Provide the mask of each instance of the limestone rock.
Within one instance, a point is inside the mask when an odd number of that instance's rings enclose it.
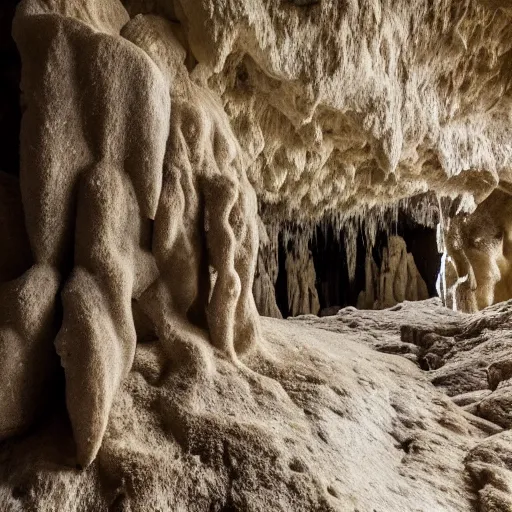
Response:
[[[304,322],[264,319],[265,356],[254,356],[245,360],[247,366],[238,368],[207,347],[203,355],[210,364],[192,369],[165,363],[167,359],[159,343],[142,344],[137,347],[134,365],[115,398],[108,427],[96,461],[84,471],[54,469],[70,463],[69,435],[57,418],[26,439],[9,441],[0,453],[1,510],[97,510],[122,508],[134,511],[209,510],[293,510],[299,511],[392,510],[416,510],[435,510],[467,512],[477,497],[477,489],[469,485],[464,463],[469,452],[488,435],[470,423],[464,413],[431,385],[416,366],[400,356],[380,354],[357,342],[358,332],[341,335],[303,326]],[[336,316],[320,321],[336,325]],[[499,470],[491,460],[491,470]]]
[[[0,372],[2,383],[0,390],[0,440],[21,432],[31,426],[36,416],[44,412],[50,401],[48,395],[51,391],[57,365],[53,342],[55,334],[55,301],[59,283],[59,276],[50,266],[35,265],[20,278],[0,284],[0,302],[2,306],[0,313]]]
[[[0,440],[21,432],[30,427],[36,417],[44,411],[49,402],[47,394],[52,389],[52,383],[57,365],[53,344],[55,333],[55,302],[59,280],[57,272],[48,266],[40,265],[31,266],[32,258],[23,220],[23,213],[18,181],[15,177],[0,172],[0,372],[2,385],[0,387]]]
[[[269,317],[282,318],[282,315],[276,303],[276,297],[275,286],[278,274],[278,264],[276,250],[272,246],[264,225],[259,219],[259,250],[253,286],[253,293],[256,306],[260,315]]]
[[[443,307],[438,298],[426,301],[408,302],[383,311],[366,311],[347,308],[340,310],[336,316],[323,319],[312,317],[299,317],[293,321],[339,333],[344,336],[357,335],[358,340],[384,352],[399,352],[417,356],[418,363],[427,370],[425,374],[432,384],[452,398],[455,403],[464,406],[464,417],[473,425],[489,433],[490,438],[478,442],[468,453],[465,459],[466,468],[474,483],[474,489],[478,494],[478,510],[489,512],[509,510],[511,505],[511,468],[512,452],[509,429],[511,424],[510,407],[512,400],[512,387],[508,379],[510,363],[512,356],[510,315],[512,311],[512,301],[494,306],[474,315],[458,313]],[[465,510],[473,510],[469,505]]]
[[[508,297],[508,212],[498,194],[510,194],[512,150],[510,116],[511,8],[505,0],[372,1],[177,0],[89,0],[21,0],[12,30],[22,59],[22,117],[20,141],[20,203],[17,184],[0,176],[0,408],[0,509],[8,512],[105,510],[172,511],[294,510],[298,511],[393,510],[466,511],[476,504],[485,512],[511,509],[510,418],[511,303],[502,303],[470,316],[441,307],[440,301],[410,302],[427,295],[414,263],[399,238],[391,240],[380,269],[367,260],[367,288],[361,303],[393,308],[378,311],[347,309],[320,320],[313,259],[305,243],[287,258],[291,313],[308,313],[292,321],[259,318],[253,290],[262,310],[275,311],[269,297],[278,267],[258,258],[260,218],[274,235],[279,227],[306,231],[320,221],[332,221],[339,232],[344,222],[349,276],[355,275],[358,225],[363,215],[412,198],[411,207],[427,202],[418,218],[440,221],[454,282],[445,287],[462,310],[473,311]],[[65,371],[66,413],[56,395],[40,424],[34,423],[58,375],[56,352]],[[372,219],[365,228],[371,240],[377,225]],[[473,220],[458,215],[476,210]]]
[[[287,277],[288,303],[291,316],[310,314],[316,315],[320,310],[320,306],[316,284],[316,274],[312,254],[310,250],[299,250],[287,253],[285,265]]]
[[[277,215],[293,220],[358,209],[430,191],[449,196],[466,193],[479,202],[495,187],[499,179],[509,179],[510,146],[506,143],[510,136],[508,117],[509,99],[503,94],[508,82],[508,51],[512,44],[510,20],[501,2],[447,0],[439,3],[417,0],[404,2],[356,1],[345,3],[329,0],[299,7],[296,2],[188,0],[176,2],[175,16],[185,27],[190,49],[197,61],[196,76],[221,94],[244,152],[251,165],[248,175],[259,197],[268,205],[267,216]]]
[[[472,312],[512,298],[512,275],[510,271],[512,258],[512,225],[511,221],[512,209],[512,189],[502,184],[502,190],[496,190],[485,199],[470,216],[461,214],[451,221],[445,235],[446,240],[447,254],[453,264],[453,271],[445,275],[448,285],[456,289],[455,301],[451,301],[448,305],[468,312]]]
[[[428,292],[427,287],[415,264],[413,255],[407,252],[405,241],[401,237],[394,235],[388,238],[388,247],[384,251],[380,270],[376,265],[371,254],[366,254],[365,271],[366,289],[360,292],[357,305],[359,309],[384,309],[407,300],[412,301],[428,299]]]
[[[20,180],[26,225],[35,263],[66,279],[54,288],[62,287],[63,320],[55,343],[66,375],[67,405],[77,446],[77,462],[84,467],[95,458],[105,433],[114,396],[133,364],[137,336],[131,302],[147,295],[139,302],[170,356],[210,342],[235,362],[239,354],[255,348],[259,341],[259,320],[252,292],[258,245],[256,196],[248,181],[238,145],[220,101],[209,90],[192,82],[185,64],[186,53],[170,22],[156,16],[140,16],[131,20],[120,2],[23,0],[18,8],[13,31],[23,60],[22,87],[27,108],[22,119]],[[216,283],[209,282],[209,267],[215,271]]]

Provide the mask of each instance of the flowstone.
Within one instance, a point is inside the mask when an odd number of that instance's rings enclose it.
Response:
[[[473,312],[486,307],[512,298],[512,276],[510,271],[512,259],[512,187],[503,183],[498,190],[493,191],[471,214],[461,214],[452,219],[445,234],[448,261],[445,278],[452,296],[448,306],[468,312]]]
[[[3,286],[1,300],[4,305],[20,303],[21,311],[2,320],[2,349],[19,355],[20,362],[2,374],[12,386],[0,405],[7,411],[36,401],[15,383],[19,381],[37,390],[48,363],[40,357],[41,371],[34,372],[32,359],[51,351],[58,289],[62,289],[62,321],[55,342],[66,377],[66,400],[77,448],[78,465],[87,466],[96,457],[106,429],[114,397],[131,369],[137,343],[132,300],[150,323],[170,358],[182,353],[183,365],[200,356],[202,345],[210,343],[236,364],[239,355],[257,347],[259,339],[259,320],[251,290],[258,249],[257,205],[255,193],[247,180],[238,145],[221,105],[212,93],[193,83],[185,66],[186,52],[169,22],[154,16],[138,16],[132,20],[119,2],[45,2],[26,0],[18,8],[13,30],[23,62],[22,87],[27,108],[22,119],[20,180],[26,225],[35,265],[17,281]],[[11,433],[27,426],[28,415],[18,425],[5,427]],[[39,349],[21,348],[28,340]],[[35,382],[26,379],[24,371],[28,371]]]

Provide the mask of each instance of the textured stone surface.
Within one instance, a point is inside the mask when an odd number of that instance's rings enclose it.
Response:
[[[367,253],[365,265],[365,289],[359,294],[357,307],[361,309],[384,309],[393,306],[406,300],[411,301],[428,299],[427,287],[416,266],[413,255],[407,252],[405,241],[400,236],[389,236],[388,245],[384,250],[380,270],[376,265],[372,255]]]
[[[512,447],[509,429],[512,424],[510,413],[512,401],[512,387],[509,381],[512,356],[511,329],[512,301],[502,303],[472,315],[466,315],[445,309],[437,298],[426,301],[405,303],[383,311],[359,311],[353,308],[341,309],[336,316],[321,319],[313,316],[297,317],[294,321],[336,332],[369,345],[381,352],[398,353],[414,361],[427,370],[425,374],[432,384],[451,398],[453,402],[461,407],[465,418],[473,425],[488,433],[491,437],[477,444],[470,450],[465,459],[466,468],[478,493],[478,504],[476,510],[491,511],[509,511],[511,505]]]
[[[381,510],[509,511],[512,447],[509,432],[492,422],[463,409],[448,396],[467,388],[465,403],[482,402],[504,391],[503,382],[494,393],[486,388],[486,379],[463,382],[477,358],[484,364],[510,357],[510,351],[492,354],[478,336],[478,329],[505,321],[512,305],[471,316],[450,312],[431,300],[380,311],[341,310],[337,316],[322,318],[306,316],[290,320],[263,319],[264,351],[246,358],[238,368],[208,346],[193,367],[183,367],[177,356],[169,359],[158,342],[138,344],[133,367],[115,397],[110,420],[96,461],[84,471],[76,471],[71,431],[62,411],[57,410],[32,434],[4,442],[0,454],[0,507],[8,512],[26,510],[130,510],[134,511],[283,510],[312,511]],[[449,367],[452,376],[439,381],[438,370],[424,371],[402,356],[383,353],[400,344],[425,351],[425,338],[442,331],[462,338],[443,367]]]
[[[327,319],[305,316],[295,322],[263,320],[263,337],[253,295],[253,279],[258,263],[259,214],[275,240],[279,225],[287,233],[304,230],[323,217],[339,228],[351,214],[345,239],[349,276],[355,274],[358,215],[419,194],[411,203],[415,216],[430,224],[473,209],[495,189],[510,184],[510,59],[512,40],[509,6],[501,1],[350,1],[126,0],[126,9],[119,0],[21,0],[13,28],[22,61],[22,104],[20,184],[23,218],[15,182],[1,178],[0,247],[6,247],[0,258],[0,438],[25,433],[0,445],[0,509],[10,511],[168,510],[229,511],[238,510],[469,510],[510,510],[510,419],[510,304],[504,303],[469,317],[443,308],[437,302],[407,303],[380,312],[346,309]],[[291,300],[294,311],[318,311],[307,244],[304,240],[292,264],[299,298]],[[59,377],[56,352],[65,371],[66,406],[50,383]],[[397,279],[384,297],[407,297],[406,279]],[[271,284],[277,268],[263,260]],[[375,234],[375,218],[364,229]]]
[[[512,276],[510,271],[512,260],[512,188],[501,184],[501,190],[496,190],[469,215],[460,214],[450,221],[445,236],[448,261],[452,268],[446,273],[447,285],[451,289],[452,299],[448,305],[468,312],[472,312],[512,298]]]
[[[258,1],[254,2],[201,0],[177,2],[176,16],[185,25],[191,52],[199,63],[193,73],[221,94],[247,159],[252,163],[247,174],[270,211],[293,219],[319,215],[331,208],[346,211],[428,191],[457,195],[466,192],[478,202],[490,192],[499,179],[509,179],[510,139],[508,82],[510,74],[508,53],[512,44],[510,19],[491,2],[444,0],[432,3],[422,0],[393,2],[324,0],[304,7],[291,2]]]
[[[259,250],[253,286],[253,293],[256,306],[260,315],[277,318],[283,318],[277,304],[275,286],[278,275],[278,263],[277,256],[273,250],[272,246],[264,225],[260,220],[258,224],[259,228]]]
[[[120,1],[23,1],[19,5],[12,30],[22,57],[22,88],[26,109],[22,118],[20,184],[26,226],[35,266],[21,277],[30,291],[40,286],[38,269],[55,279],[41,291],[48,295],[40,304],[49,317],[56,313],[57,291],[62,302],[61,323],[54,343],[65,372],[67,406],[77,447],[77,462],[84,467],[95,458],[105,433],[114,396],[133,364],[137,335],[131,301],[136,300],[168,354],[181,353],[186,366],[190,354],[211,343],[236,365],[238,355],[256,347],[259,341],[259,319],[251,290],[258,252],[257,199],[247,179],[242,155],[222,106],[215,94],[191,81],[185,62],[187,55],[171,22],[155,16],[140,16],[131,20]],[[23,299],[23,290],[8,282],[16,291],[0,293],[2,309],[13,301],[27,308],[24,315],[37,315],[39,308]],[[30,335],[36,339],[48,330],[41,324],[22,319],[19,329],[35,329]],[[16,344],[7,330],[1,345],[7,354],[15,351]],[[11,395],[2,395],[0,405],[7,408]],[[0,322],[2,331],[10,328],[8,317]],[[12,370],[18,375],[17,364],[12,360]]]
[[[345,337],[276,320],[265,320],[266,356],[246,361],[247,367],[239,369],[208,351],[203,355],[211,362],[195,376],[179,368],[165,370],[165,358],[156,344],[139,345],[134,366],[114,402],[111,420],[96,462],[83,473],[66,467],[66,432],[57,420],[26,440],[8,442],[1,451],[2,510],[32,509],[99,510],[120,502],[131,510],[219,510],[226,506],[236,510],[370,510],[378,505],[386,510],[468,510],[474,492],[465,481],[463,460],[469,450],[486,435],[469,423],[449,400],[436,391],[410,362],[396,356],[381,355]]]
[[[320,310],[320,306],[316,284],[316,274],[312,255],[310,250],[303,250],[299,251],[291,251],[287,253],[285,264],[287,279],[288,303],[291,316],[296,316],[302,314],[318,314]]]

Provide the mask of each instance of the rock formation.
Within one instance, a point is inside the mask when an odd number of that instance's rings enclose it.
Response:
[[[288,302],[291,315],[295,316],[303,314],[318,314],[320,307],[316,285],[316,275],[311,251],[307,250],[301,250],[297,251],[291,251],[287,253],[285,265],[287,275],[288,297]]]
[[[512,190],[503,186],[503,190],[497,189],[469,215],[460,214],[451,220],[445,236],[447,253],[446,283],[452,297],[448,305],[456,309],[472,312],[512,298],[512,276],[511,272],[512,256]]]
[[[471,316],[448,310],[438,298],[420,302],[408,302],[383,311],[364,311],[346,307],[334,317],[322,318],[307,316],[296,318],[294,322],[331,331],[345,338],[356,336],[359,342],[383,353],[399,354],[425,368],[427,380],[449,398],[468,423],[486,433],[480,439],[476,439],[462,459],[462,467],[468,477],[466,489],[473,495],[475,501],[464,502],[463,492],[459,494],[460,502],[430,506],[422,500],[420,510],[506,511],[512,508],[512,448],[510,404],[512,400],[512,376],[510,336],[510,317],[512,310],[512,301],[500,304]],[[414,427],[425,424],[425,417],[421,415],[409,422],[404,460],[409,475],[409,460],[439,455],[437,448],[413,432]],[[447,409],[439,424],[453,433],[459,431],[459,426]],[[440,474],[449,475],[445,466],[433,463],[431,484],[435,486],[436,476]],[[443,485],[441,495],[448,497],[449,485]],[[451,449],[463,447],[457,442]],[[399,417],[405,412],[398,410]]]
[[[369,252],[366,257],[365,270],[366,288],[359,295],[357,307],[361,309],[383,309],[391,307],[405,300],[409,301],[424,300],[429,297],[426,285],[416,266],[413,255],[407,252],[405,241],[400,236],[390,236],[388,240],[388,246],[384,248],[380,270]]]
[[[348,0],[224,0],[20,0],[12,27],[21,60],[21,119],[19,181],[16,151],[10,151],[0,178],[0,508],[8,512],[65,510],[198,511],[274,510],[319,511],[372,510],[469,510],[477,504],[485,512],[511,510],[511,501],[510,404],[509,302],[468,316],[430,301],[375,312],[346,309],[324,320],[308,314],[297,320],[260,319],[258,312],[279,316],[271,292],[277,278],[276,239],[290,246],[287,263],[291,313],[319,313],[314,264],[308,244],[319,222],[343,233],[350,279],[357,270],[357,237],[364,220],[364,236],[370,247],[378,230],[399,207],[426,224],[439,224],[439,245],[444,245],[443,295],[470,312],[509,297],[508,200],[512,155],[510,113],[512,11],[505,0]],[[400,300],[425,297],[424,285],[402,242],[392,239],[379,272],[368,259],[368,285],[361,302],[384,307]],[[16,59],[10,59],[0,76],[10,99],[16,82]],[[1,133],[19,110],[1,108]]]
[[[185,64],[186,54],[170,22],[154,16],[140,16],[130,21],[122,5],[116,1],[100,3],[42,2],[27,0],[19,6],[13,29],[23,62],[22,84],[26,105],[21,134],[21,186],[27,229],[35,265],[24,277],[28,289],[43,288],[48,297],[40,306],[51,310],[58,286],[62,286],[63,321],[55,342],[66,376],[67,405],[76,442],[78,463],[85,467],[96,457],[106,428],[114,395],[132,366],[137,341],[131,302],[136,299],[152,322],[160,340],[171,357],[185,360],[195,353],[196,364],[201,364],[201,346],[209,342],[233,360],[259,343],[259,321],[251,291],[258,247],[256,197],[247,179],[240,152],[226,116],[213,93],[191,82]],[[20,322],[27,327],[34,324],[22,316],[35,313],[26,299],[21,305]],[[217,277],[210,293],[209,266]],[[48,348],[52,338],[37,341]],[[9,293],[1,298],[4,303],[11,302]],[[55,284],[43,286],[41,280],[50,280]]]
[[[276,292],[275,287],[278,274],[278,259],[277,250],[271,242],[264,226],[260,219],[259,224],[259,250],[253,285],[253,293],[256,306],[260,315],[269,317],[282,318],[282,315],[278,307],[276,300]]]
[[[322,319],[310,315],[288,320],[262,319],[266,357],[254,355],[245,360],[257,378],[250,378],[226,359],[214,356],[212,347],[205,346],[213,367],[188,374],[168,366],[163,344],[152,342],[137,345],[133,367],[115,397],[107,430],[96,462],[83,472],[73,469],[74,451],[70,430],[59,415],[47,421],[29,436],[4,443],[0,452],[0,504],[3,510],[136,510],[277,510],[320,511],[371,510],[380,505],[382,510],[507,511],[511,505],[511,443],[507,405],[512,388],[509,384],[511,351],[507,323],[512,307],[511,303],[470,316],[448,310],[437,300],[405,303],[384,311],[341,310],[336,316]],[[431,370],[422,372],[415,363]]]
[[[370,1],[271,2],[266,0],[254,2],[200,0],[175,2],[175,15],[186,28],[191,49],[199,64],[194,73],[221,94],[246,157],[253,163],[247,173],[259,196],[267,205],[265,213],[298,221],[327,213],[347,215],[349,211],[431,191],[444,195],[467,195],[479,203],[496,185],[498,179],[510,179],[508,165],[512,150],[505,142],[511,135],[507,120],[509,67],[508,52],[512,47],[512,29],[507,12],[497,11],[505,2],[443,0],[435,3],[422,0],[392,2]]]

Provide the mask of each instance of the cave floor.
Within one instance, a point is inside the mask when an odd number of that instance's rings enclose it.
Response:
[[[0,511],[90,511],[361,511],[512,511],[512,377],[512,303],[502,303],[472,316],[447,310],[436,299],[402,304],[384,311],[365,311],[347,307],[332,317],[303,316],[288,320],[262,319],[265,340],[260,354],[249,357],[238,367],[207,346],[193,354],[186,364],[166,359],[157,342],[139,343],[134,366],[116,397],[103,444],[96,461],[85,470],[75,469],[73,437],[63,408],[57,407],[34,430],[0,445]]]

